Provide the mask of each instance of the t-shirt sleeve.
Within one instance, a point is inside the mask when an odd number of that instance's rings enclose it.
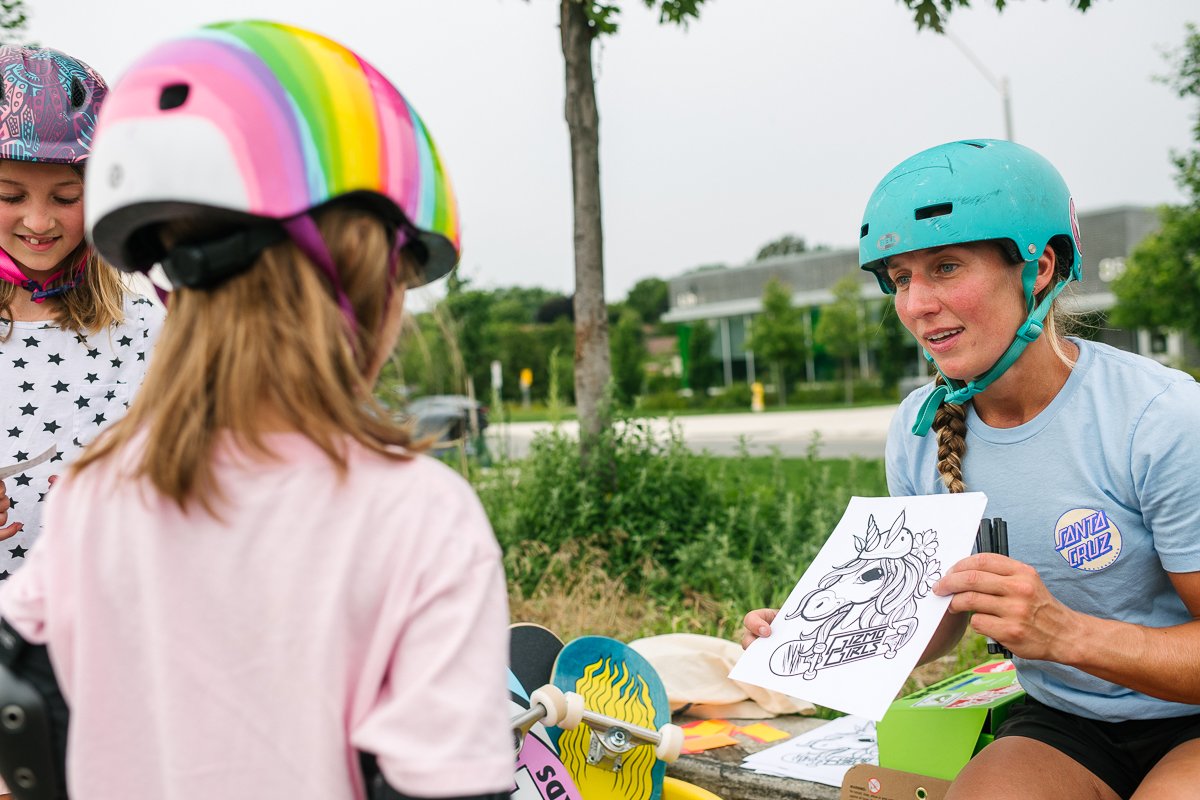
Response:
[[[1194,497],[1200,470],[1200,384],[1190,381],[1179,381],[1171,384],[1150,403],[1133,430],[1131,446],[1131,472],[1147,529],[1151,531],[1163,567],[1169,572],[1182,573],[1200,571],[1200,505]]]
[[[897,408],[890,424],[885,447],[885,466],[889,495],[895,497],[917,495],[911,467],[911,452],[908,446],[913,438],[911,431],[911,416],[914,412],[907,401]]]
[[[45,562],[41,546],[46,538],[43,533],[37,547],[31,548],[24,566],[0,586],[0,615],[26,640],[35,644],[45,644],[47,637],[44,570]]]
[[[356,748],[375,754],[386,781],[409,796],[473,795],[511,790],[514,771],[506,673],[508,661],[508,613],[506,585],[497,543],[479,502],[465,485],[452,501],[436,503],[440,513],[422,535],[434,545],[426,550],[421,564],[406,565],[404,581],[415,581],[418,587],[407,618],[402,622],[379,697],[371,711],[353,731],[351,738]]]

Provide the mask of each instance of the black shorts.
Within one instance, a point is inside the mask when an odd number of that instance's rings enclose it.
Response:
[[[1026,695],[1024,704],[1015,705],[996,733],[996,738],[1007,736],[1022,736],[1048,744],[1073,759],[1105,782],[1122,798],[1130,798],[1150,770],[1169,752],[1180,744],[1200,737],[1200,714],[1181,717],[1113,722],[1098,721],[1054,709]]]

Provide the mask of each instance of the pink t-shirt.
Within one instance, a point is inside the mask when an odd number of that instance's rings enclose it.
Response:
[[[73,797],[171,800],[347,799],[364,797],[356,750],[378,753],[380,768],[392,787],[412,796],[428,797],[508,791],[514,774],[506,682],[508,610],[499,547],[475,494],[456,473],[431,458],[394,462],[352,445],[349,474],[342,481],[322,452],[300,435],[276,434],[267,440],[281,462],[253,461],[226,447],[215,460],[225,499],[214,501],[223,522],[197,511],[183,515],[175,505],[101,464],[57,484],[48,503],[44,532],[23,569],[6,582],[0,595],[1,613],[31,642],[46,643],[71,712],[67,774]]]

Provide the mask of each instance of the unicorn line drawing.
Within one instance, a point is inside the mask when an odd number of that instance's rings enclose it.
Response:
[[[769,667],[776,675],[814,679],[820,670],[879,656],[891,659],[917,633],[917,600],[928,595],[932,586],[940,577],[940,562],[932,557],[938,548],[937,532],[931,529],[914,534],[905,524],[904,509],[888,529],[880,531],[873,515],[868,515],[865,537],[853,536],[857,556],[820,577],[817,588],[804,596],[796,607],[784,616],[785,621],[799,617],[806,622],[798,637],[779,646],[770,656]]]
[[[796,765],[809,767],[852,766],[859,763],[875,763],[878,759],[878,747],[875,721],[861,720],[852,723],[850,727],[828,732],[824,736],[808,741],[803,749],[796,749],[785,753],[780,757],[785,762]]]

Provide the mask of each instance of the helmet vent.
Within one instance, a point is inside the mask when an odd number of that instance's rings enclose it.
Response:
[[[915,220],[921,220],[948,215],[952,213],[953,203],[940,203],[917,209],[914,214]]]
[[[168,110],[180,107],[186,102],[189,92],[189,86],[186,84],[171,84],[163,88],[160,96],[158,105],[160,110]]]
[[[81,80],[77,77],[72,77],[70,84],[70,98],[72,109],[78,111],[83,107],[87,99],[87,93],[86,88]]]
[[[869,224],[865,224],[861,226],[860,233],[860,238],[863,238],[867,236],[869,228]]]

